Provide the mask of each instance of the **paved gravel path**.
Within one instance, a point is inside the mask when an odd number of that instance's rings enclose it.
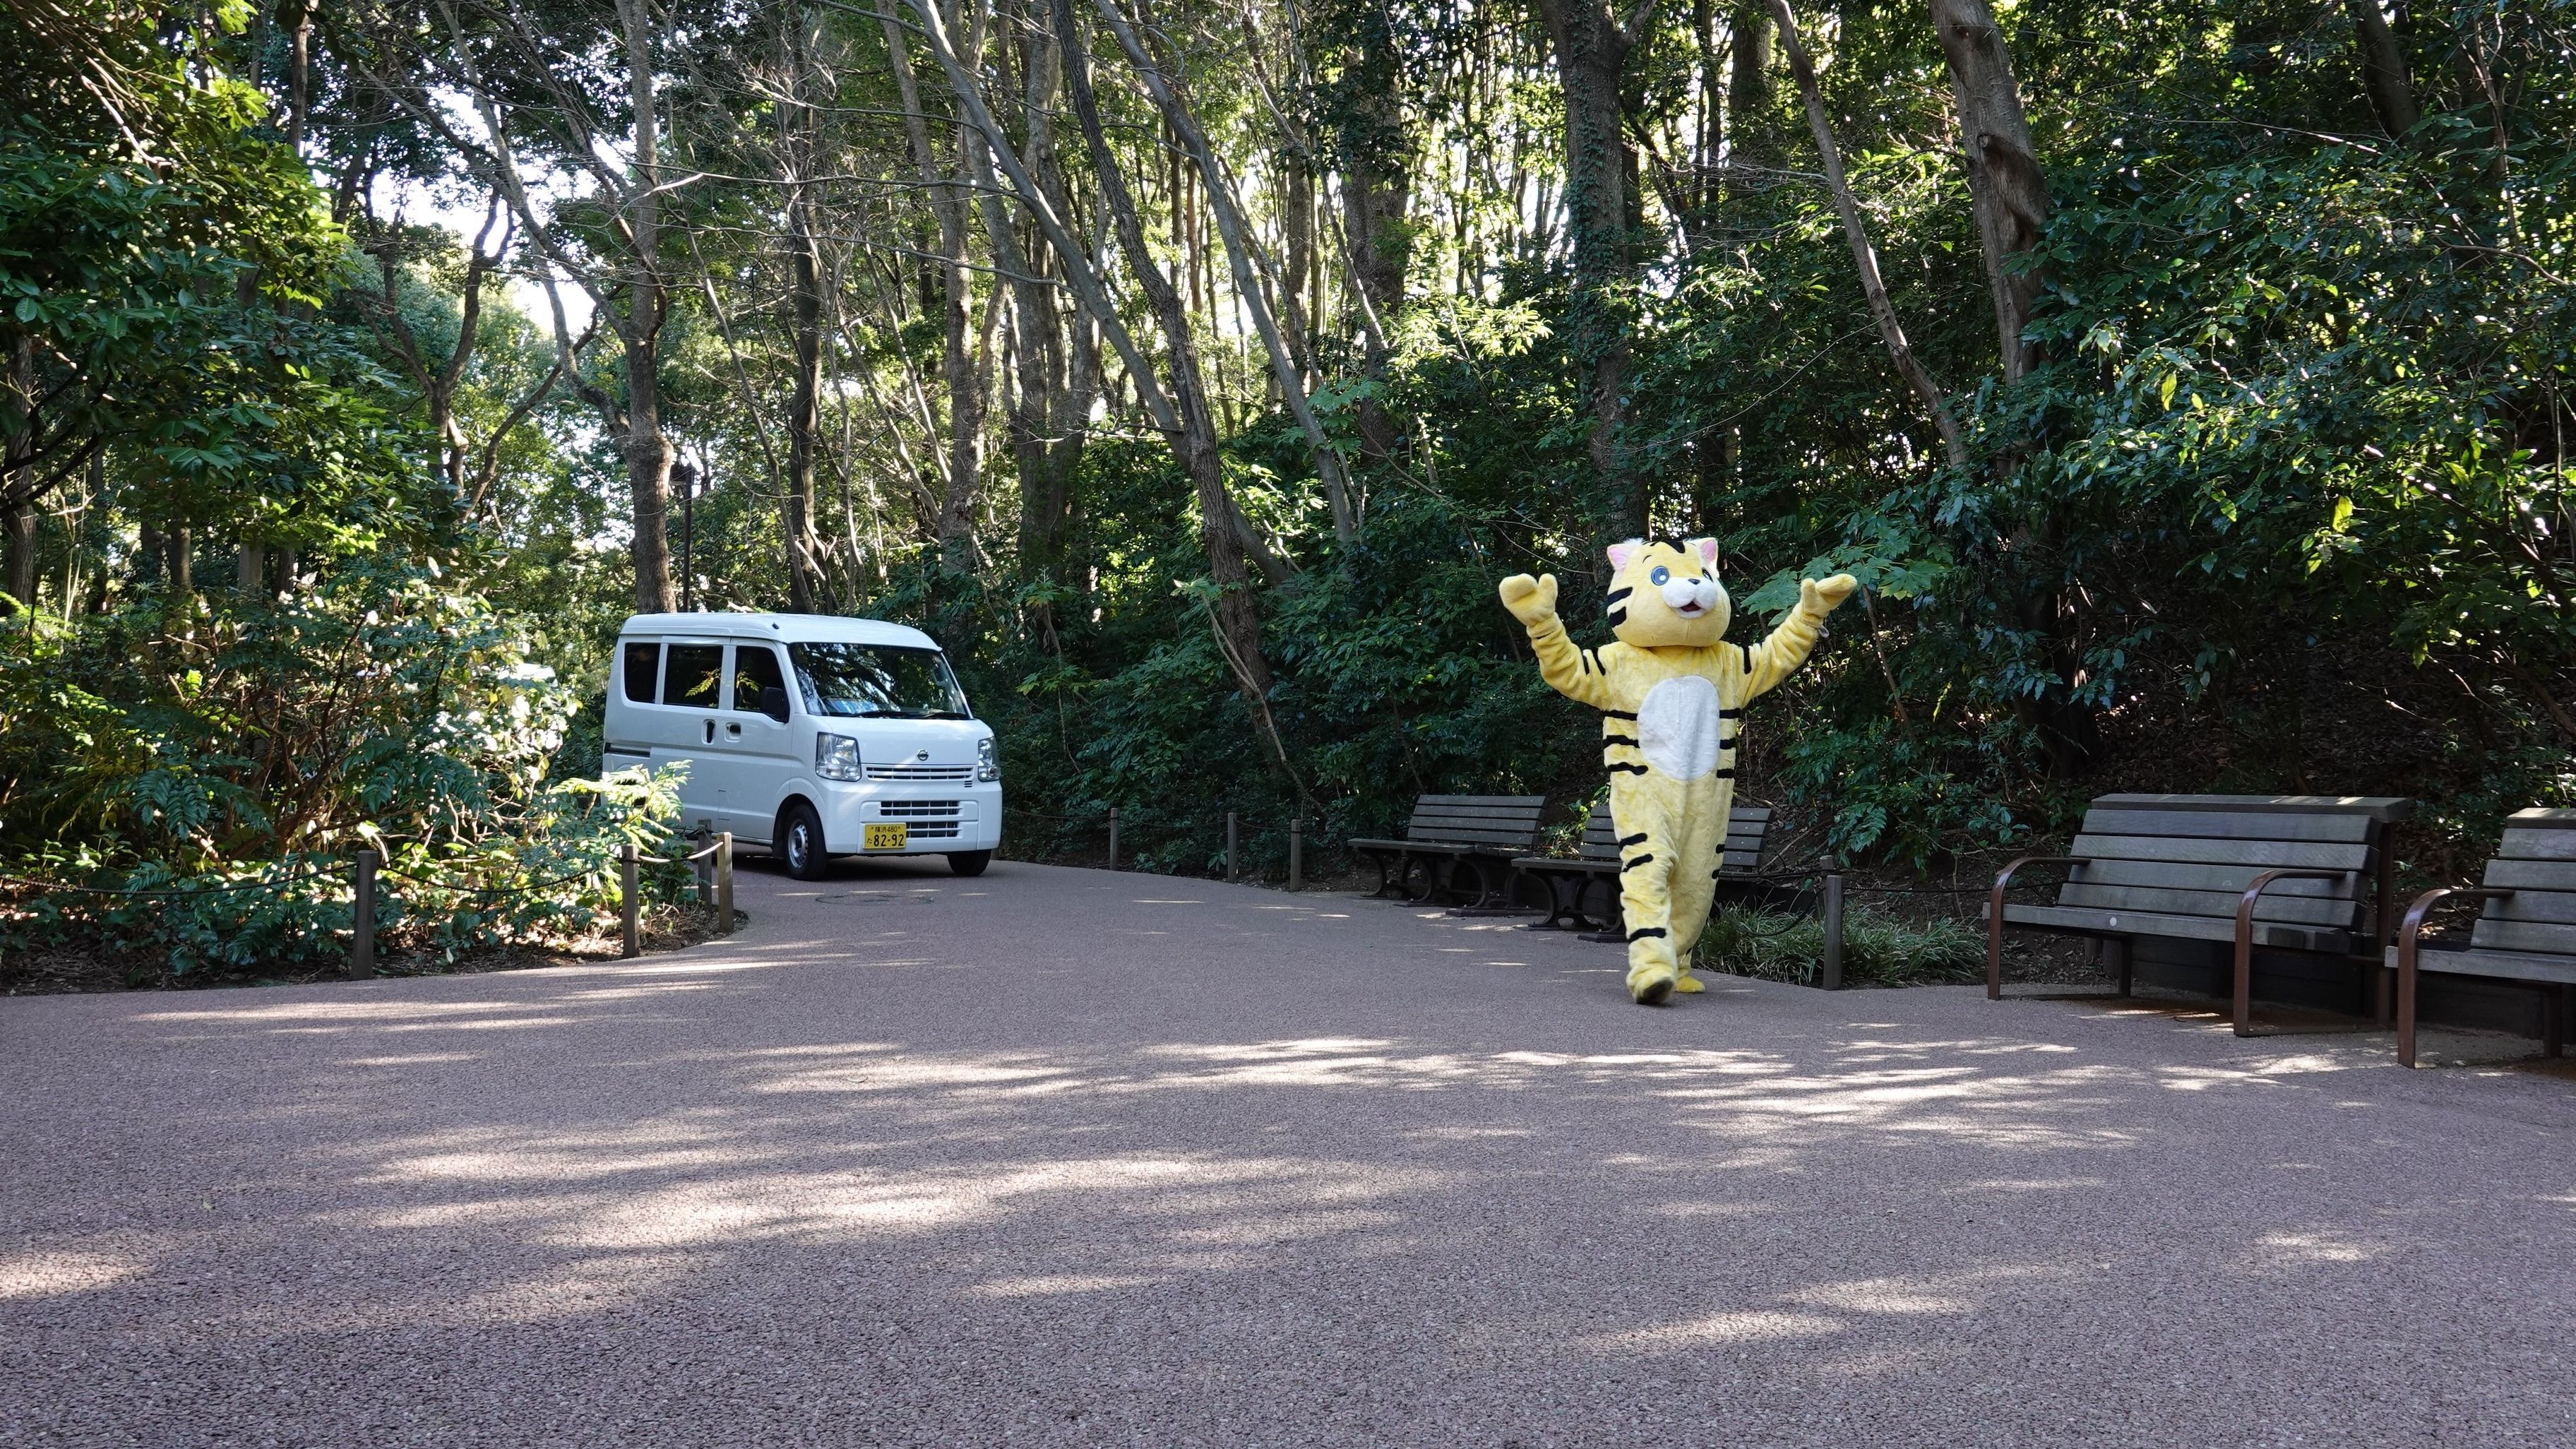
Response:
[[[2514,1071],[2398,1072],[2378,1044],[2324,1036],[2247,1041],[2169,1016],[1933,990],[1839,994],[1733,981],[1663,1012],[1627,1005],[1614,948],[1385,905],[1150,877],[1001,864],[976,882],[907,867],[856,867],[820,888],[747,874],[754,930],[731,944],[616,966],[348,985],[0,1001],[0,1443],[190,1445],[2263,1445],[2576,1443],[2576,1082]]]

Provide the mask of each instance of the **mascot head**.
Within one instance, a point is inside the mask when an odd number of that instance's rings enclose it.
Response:
[[[1609,546],[1607,553],[1614,573],[1607,599],[1607,615],[1618,639],[1634,647],[1704,647],[1720,642],[1730,622],[1731,602],[1713,574],[1719,547],[1714,539],[1698,539],[1678,546],[1658,541],[1631,540]]]

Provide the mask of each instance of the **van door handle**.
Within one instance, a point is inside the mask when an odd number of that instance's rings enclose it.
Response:
[[[726,731],[728,738],[738,740],[742,733],[741,723],[729,721],[726,726]]]
[[[715,737],[715,721],[711,719],[703,720],[703,743],[712,744]]]

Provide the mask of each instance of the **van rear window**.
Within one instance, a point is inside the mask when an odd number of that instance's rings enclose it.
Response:
[[[710,709],[717,706],[724,649],[721,645],[673,644],[669,648],[662,698],[664,704]]]
[[[634,702],[650,703],[654,700],[658,678],[661,646],[655,642],[629,642],[624,647],[623,660],[625,697]]]

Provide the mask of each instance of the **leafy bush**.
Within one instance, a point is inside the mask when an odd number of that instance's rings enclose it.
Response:
[[[1867,907],[1847,907],[1844,913],[1843,983],[1847,986],[1890,987],[1978,980],[1984,965],[1984,944],[1975,932],[1960,921],[1941,919],[1916,926]],[[1713,915],[1699,943],[1700,961],[1711,968],[1739,975],[1811,985],[1817,982],[1824,950],[1822,922],[1813,915],[1797,916],[1766,910],[1728,908]]]

